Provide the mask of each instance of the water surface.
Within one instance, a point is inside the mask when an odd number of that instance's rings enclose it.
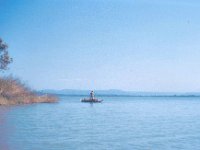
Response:
[[[80,97],[60,96],[60,103],[50,104],[38,104],[18,106],[14,106],[6,108],[0,107],[0,112],[1,116],[0,121],[1,125],[0,130],[0,138],[5,142],[0,142],[0,146],[7,150],[99,150],[122,150],[126,149],[135,150],[186,150],[190,149],[194,150],[198,150],[200,146],[200,98],[196,97],[179,98],[177,97],[103,97],[104,103],[98,104],[80,103]]]

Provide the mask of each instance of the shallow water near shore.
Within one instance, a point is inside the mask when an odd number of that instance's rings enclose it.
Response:
[[[79,102],[82,97],[62,96],[61,95],[59,103],[50,103],[27,105],[3,107],[0,107],[0,139],[4,142],[0,142],[0,148],[7,150],[61,150],[65,149],[74,150],[120,150],[124,149],[147,150],[186,150],[190,149],[194,150],[198,150],[200,146],[200,97],[116,97],[100,97],[105,100],[103,103],[93,104]]]

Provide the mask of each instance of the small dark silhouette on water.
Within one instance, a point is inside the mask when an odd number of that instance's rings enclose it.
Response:
[[[91,91],[90,93],[90,97],[89,98],[85,98],[81,99],[81,102],[85,102],[96,103],[100,103],[104,100],[102,100],[95,98],[95,96],[94,91]]]

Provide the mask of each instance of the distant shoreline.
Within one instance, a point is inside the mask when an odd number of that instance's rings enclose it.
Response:
[[[93,90],[95,91],[95,95],[101,97],[200,97],[200,92],[145,92],[139,91],[141,92],[129,91],[120,90],[114,89],[110,89],[112,90]],[[36,91],[37,93],[42,94],[50,94],[64,96],[88,96],[90,92],[90,90],[85,90],[69,89],[57,90],[48,89],[44,90]]]
[[[113,95],[115,94],[111,95],[105,95],[107,94],[103,95],[101,94],[96,94],[97,97],[200,97],[200,95]],[[85,94],[58,94],[54,93],[54,95],[61,96],[67,96],[78,97],[82,97],[80,96],[84,97],[89,95]],[[48,94],[53,94],[51,93],[45,93]]]

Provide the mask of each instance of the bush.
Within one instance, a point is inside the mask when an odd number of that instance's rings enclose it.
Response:
[[[18,79],[17,78],[9,77],[3,77],[5,78],[0,78],[0,105],[7,105],[22,104],[39,103],[47,103],[56,102],[57,100],[57,98],[53,96],[47,95],[38,95],[34,92],[30,90],[27,86]]]

